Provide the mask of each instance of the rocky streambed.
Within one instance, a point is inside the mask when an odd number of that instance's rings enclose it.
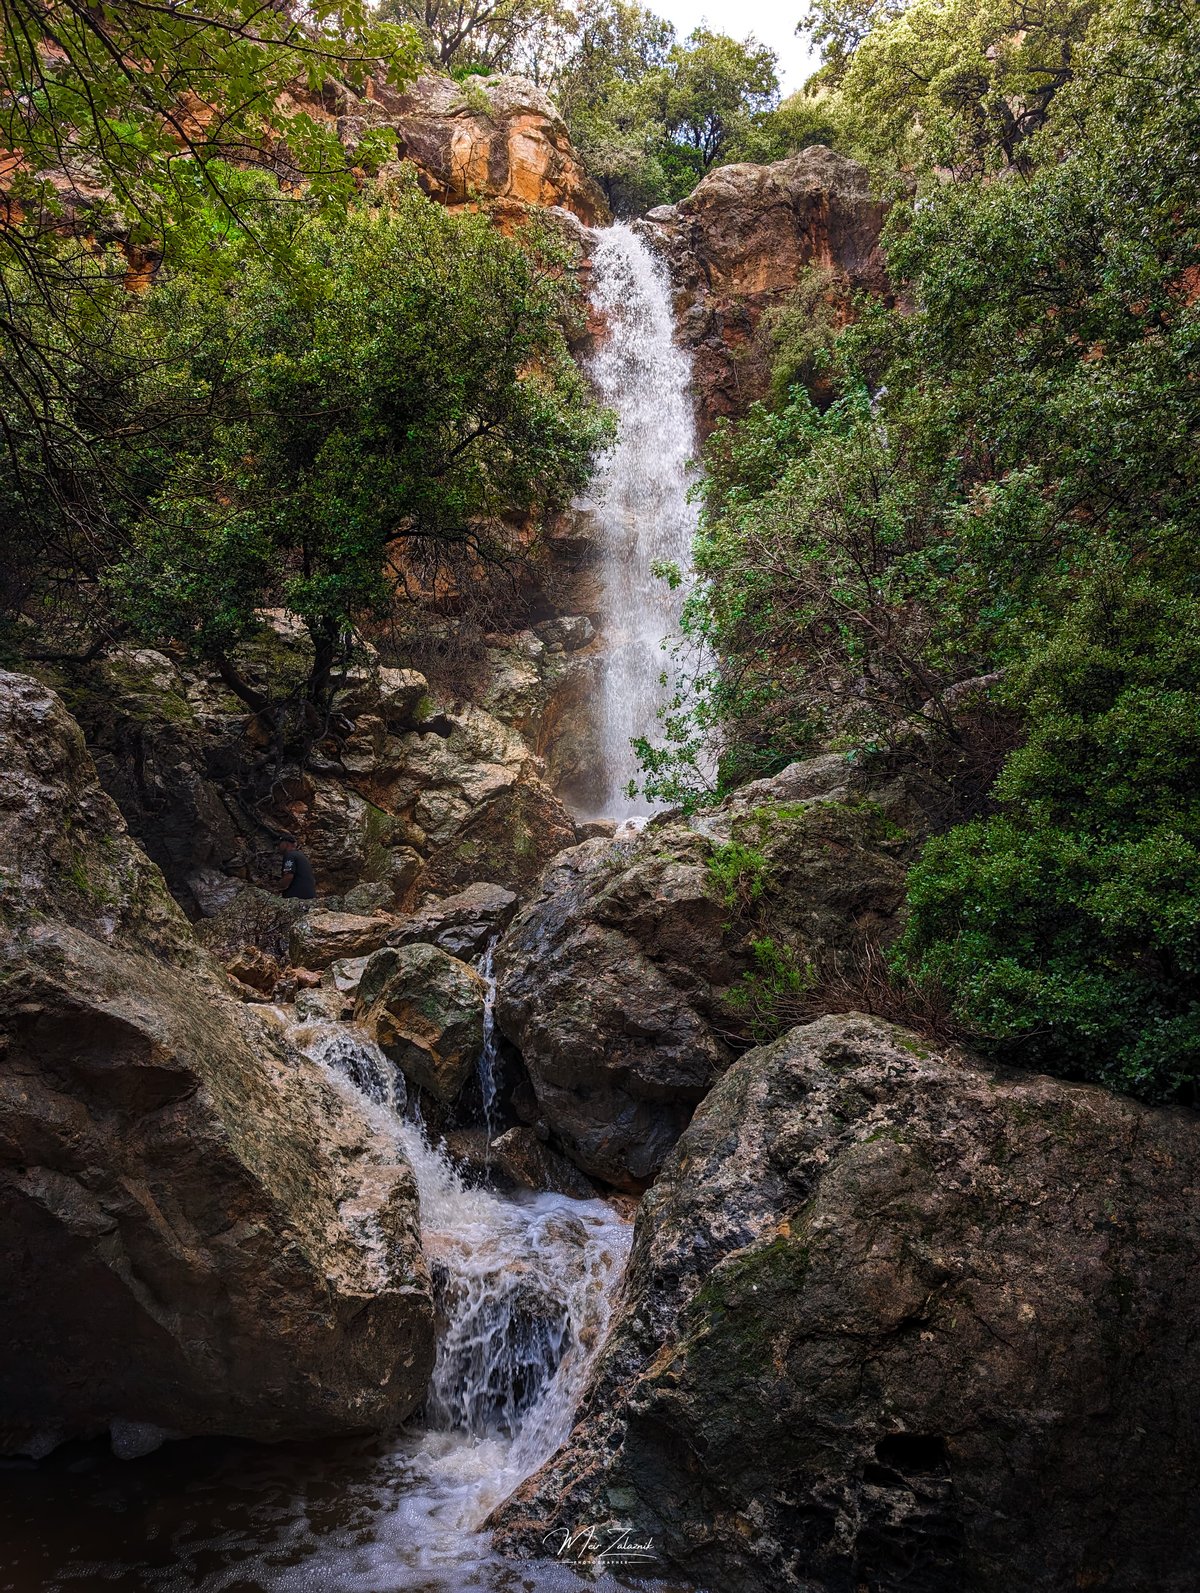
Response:
[[[112,1423],[112,1455],[95,1444],[70,1443],[39,1465],[11,1460],[0,1484],[7,1497],[5,1540],[0,1550],[0,1587],[47,1589],[112,1585],[153,1589],[420,1589],[438,1593],[512,1586],[512,1565],[494,1552],[482,1522],[522,1478],[552,1455],[569,1431],[574,1405],[606,1331],[613,1290],[629,1246],[629,1224],[610,1205],[547,1193],[519,1198],[468,1187],[404,1109],[404,1088],[386,1058],[363,1034],[344,1024],[295,1027],[285,1018],[283,1026],[345,1104],[414,1172],[438,1329],[438,1348],[419,1414],[405,1429],[388,1437],[264,1446],[195,1439],[157,1448],[163,1436],[131,1422]],[[538,1548],[539,1565],[523,1584],[550,1593],[592,1587],[553,1540]],[[343,1207],[343,1220],[369,1228],[371,1213]]]
[[[285,1008],[225,973],[196,937],[101,789],[77,728],[55,695],[25,676],[0,678],[0,742],[15,799],[0,810],[4,863],[0,1160],[5,1498],[11,1520],[0,1586],[558,1588],[582,1572],[657,1578],[678,1589],[828,1589],[1191,1588],[1197,1579],[1197,1272],[1200,1139],[1194,1114],[1139,1105],[1095,1088],[996,1069],[875,1017],[845,1012],[799,1022],[769,1045],[751,1045],[764,911],[776,909],[795,961],[835,970],[890,934],[922,794],[896,775],[866,791],[844,759],[814,759],[694,820],[675,817],[563,851],[528,897],[483,881],[403,917],[317,912],[280,926],[254,891],[205,937],[224,954],[222,926],[270,923],[277,948],[329,966],[284,974]],[[649,1544],[648,1560],[612,1565],[592,1545]],[[586,1566],[545,1558],[583,1541]],[[628,1193],[642,1191],[629,1252]]]

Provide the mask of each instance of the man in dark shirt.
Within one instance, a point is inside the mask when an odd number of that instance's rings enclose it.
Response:
[[[310,900],[316,897],[315,873],[306,855],[298,849],[295,837],[288,835],[279,837],[278,848],[283,857],[282,874],[284,885],[282,895],[290,898]]]

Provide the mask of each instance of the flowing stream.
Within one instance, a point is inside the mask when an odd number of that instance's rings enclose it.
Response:
[[[16,1507],[0,1545],[0,1593],[110,1587],[159,1593],[430,1593],[595,1593],[618,1588],[601,1564],[587,1566],[587,1580],[566,1562],[506,1562],[493,1552],[482,1524],[490,1511],[565,1440],[591,1359],[602,1340],[630,1241],[631,1228],[609,1204],[549,1194],[511,1196],[465,1183],[406,1110],[403,1079],[366,1036],[345,1023],[291,1027],[291,1038],[403,1149],[417,1174],[423,1239],[433,1275],[441,1323],[437,1359],[423,1416],[401,1437],[279,1447],[210,1440],[171,1444],[137,1460],[119,1461],[91,1446],[67,1446],[29,1474],[31,1487],[7,1490]]]
[[[617,413],[618,435],[584,507],[594,515],[604,547],[605,651],[599,709],[602,773],[594,807],[597,816],[620,819],[647,815],[650,804],[628,794],[629,783],[640,778],[632,738],[655,735],[658,712],[670,695],[670,659],[662,644],[677,627],[683,592],[654,574],[655,564],[673,564],[684,574],[689,566],[697,513],[687,497],[696,446],[688,355],[675,343],[670,281],[665,267],[633,229],[619,223],[598,233],[593,259],[592,302],[605,327],[588,370],[601,399]]]

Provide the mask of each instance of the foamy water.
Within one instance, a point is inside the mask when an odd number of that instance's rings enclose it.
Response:
[[[594,815],[618,819],[651,811],[647,801],[626,791],[640,776],[632,738],[657,734],[659,710],[670,697],[670,659],[662,643],[676,632],[684,593],[653,573],[658,561],[688,571],[697,516],[689,497],[690,463],[696,451],[689,355],[675,342],[669,277],[664,265],[629,226],[618,224],[599,232],[592,260],[592,302],[605,327],[588,370],[603,402],[616,412],[619,433],[583,506],[593,513],[604,548],[604,639],[600,723],[603,764],[593,805]]]
[[[397,1071],[367,1036],[342,1023],[299,1029],[294,1037],[339,1087],[364,1097],[377,1130],[392,1137],[414,1168],[419,1193],[422,1236],[443,1320],[422,1430],[396,1442],[383,1465],[393,1501],[372,1519],[369,1543],[330,1546],[305,1574],[335,1576],[337,1588],[373,1589],[381,1572],[395,1576],[399,1565],[418,1576],[417,1587],[449,1589],[505,1585],[513,1567],[494,1556],[481,1524],[518,1484],[550,1457],[566,1438],[589,1367],[607,1329],[611,1304],[628,1252],[632,1230],[605,1201],[580,1202],[558,1194],[511,1196],[466,1183],[418,1122],[397,1115]],[[264,1586],[308,1586],[277,1580]]]
[[[276,1009],[289,1038],[413,1165],[419,1192],[423,1240],[435,1280],[440,1322],[437,1357],[425,1411],[398,1437],[276,1447],[210,1439],[168,1445],[141,1459],[120,1462],[90,1446],[77,1458],[66,1450],[27,1479],[15,1476],[18,1510],[0,1548],[0,1588],[18,1592],[107,1587],[161,1593],[538,1593],[617,1593],[618,1585],[595,1563],[582,1575],[565,1562],[508,1562],[493,1552],[482,1522],[566,1438],[588,1370],[605,1333],[632,1231],[609,1204],[550,1194],[512,1196],[468,1185],[405,1110],[404,1080],[367,1036],[346,1023],[296,1024]],[[370,1249],[372,1213],[351,1213]]]

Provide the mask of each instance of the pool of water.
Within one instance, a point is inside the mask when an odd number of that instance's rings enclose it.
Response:
[[[462,1441],[458,1434],[415,1433],[399,1438],[272,1446],[222,1440],[172,1442],[142,1459],[118,1461],[104,1443],[68,1445],[41,1462],[0,1462],[0,1590],[4,1593],[50,1593],[111,1588],[131,1593],[452,1593],[612,1593],[620,1585],[607,1575],[585,1577],[555,1560],[514,1563],[492,1553],[487,1535],[470,1529],[470,1516],[504,1471],[508,1453],[503,1440]],[[654,1593],[692,1593],[675,1581],[655,1581]]]
[[[492,1510],[564,1442],[593,1359],[603,1340],[632,1235],[627,1213],[605,1200],[574,1201],[557,1194],[509,1194],[467,1184],[406,1110],[402,1081],[368,1037],[347,1024],[297,1025],[281,1014],[289,1036],[409,1159],[417,1178],[423,1242],[435,1282],[440,1326],[437,1358],[423,1413],[402,1435],[278,1446],[209,1438],[170,1442],[135,1458],[118,1458],[107,1441],[64,1446],[39,1461],[0,1461],[0,1593],[41,1593],[112,1588],[135,1593],[506,1593],[608,1593],[618,1587],[604,1562],[585,1558],[582,1575],[549,1545],[546,1561],[513,1562],[496,1555],[482,1525]],[[660,1568],[649,1562],[641,1585],[662,1593],[695,1593],[677,1581],[650,1581]],[[114,1444],[135,1455],[143,1434],[115,1433]]]

